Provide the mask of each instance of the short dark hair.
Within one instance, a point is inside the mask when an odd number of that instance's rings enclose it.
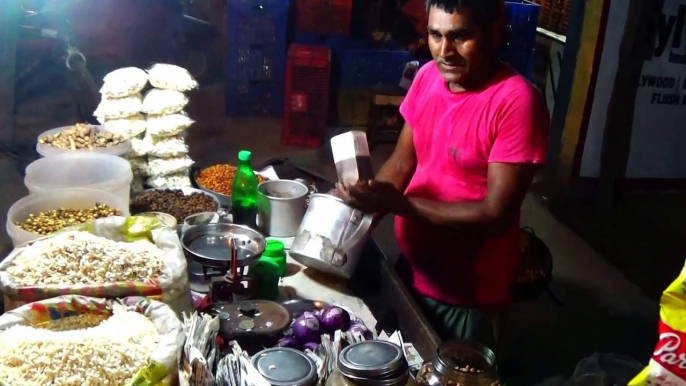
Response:
[[[431,7],[435,7],[449,13],[454,13],[460,8],[464,8],[470,10],[478,23],[481,25],[490,25],[499,20],[502,15],[501,2],[504,0],[426,0],[426,11],[428,16]]]

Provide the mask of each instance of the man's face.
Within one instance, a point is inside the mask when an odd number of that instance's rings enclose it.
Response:
[[[438,68],[446,82],[464,86],[479,79],[473,79],[488,66],[496,43],[493,34],[477,24],[468,9],[459,8],[451,14],[434,6],[430,8],[428,17],[429,47]]]

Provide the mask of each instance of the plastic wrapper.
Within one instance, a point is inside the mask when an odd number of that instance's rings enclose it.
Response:
[[[145,137],[141,139],[135,138],[131,139],[131,149],[129,153],[129,158],[136,158],[143,157],[149,154],[153,147],[153,144],[149,137]]]
[[[127,67],[112,71],[104,77],[104,84],[100,91],[103,96],[109,98],[119,98],[133,95],[142,91],[148,82],[148,75],[144,70],[134,67]]]
[[[647,367],[629,383],[629,386],[686,386],[686,267],[683,267],[679,276],[663,293],[660,302],[659,340]]]
[[[185,172],[187,172],[194,162],[189,156],[180,156],[179,157],[161,158],[149,158],[148,163],[151,175],[156,177],[159,176],[163,176]]]
[[[198,83],[186,69],[172,64],[155,64],[148,69],[149,79],[153,87],[164,89],[173,90],[182,92],[191,90],[198,87]]]
[[[167,137],[176,136],[180,134],[190,127],[195,121],[189,118],[185,113],[181,112],[181,113],[165,115],[152,115],[148,116],[148,124],[147,135],[157,138],[162,137]]]
[[[0,316],[0,330],[5,330],[12,326],[19,324],[26,325],[34,325],[60,319],[64,317],[82,314],[89,314],[110,315],[114,307],[121,304],[128,310],[138,312],[148,317],[152,322],[160,335],[157,345],[151,355],[149,365],[140,371],[129,386],[140,385],[154,385],[171,384],[178,373],[178,359],[184,344],[185,336],[182,323],[169,306],[163,303],[142,297],[125,297],[121,299],[111,300],[101,298],[72,295],[65,295],[25,305]],[[4,386],[10,386],[1,380],[0,384]]]
[[[137,115],[142,111],[143,107],[142,98],[140,94],[135,95],[122,98],[112,99],[103,98],[93,114],[101,122],[105,122],[108,120],[125,118]]]
[[[147,158],[143,157],[135,157],[133,158],[129,158],[129,162],[131,166],[132,172],[134,175],[134,177],[146,177],[150,175]]]
[[[152,145],[153,143],[152,149],[149,150],[148,155],[156,157],[165,158],[181,156],[188,154],[189,150],[184,140],[181,137],[178,136],[174,137],[169,137],[157,139],[151,139]]]
[[[187,105],[189,100],[182,92],[170,90],[152,89],[145,94],[142,105],[142,111],[148,114],[154,114],[158,115],[165,114],[174,114],[180,112]]]
[[[147,122],[145,118],[142,114],[137,114],[127,118],[107,120],[103,124],[104,130],[123,136],[125,138],[129,139],[137,137],[145,132],[147,127]]]
[[[151,177],[146,180],[146,184],[153,188],[160,188],[183,187],[191,187],[192,185],[191,181],[187,173],[179,173],[163,176]]]
[[[28,302],[36,301],[69,294],[113,298],[128,296],[143,296],[162,301],[167,304],[177,313],[190,312],[192,308],[185,256],[176,231],[172,228],[148,229],[143,228],[150,225],[148,217],[135,216],[130,218],[122,217],[110,217],[96,220],[90,223],[71,228],[65,231],[76,229],[89,232],[97,236],[104,237],[111,240],[124,242],[141,234],[146,234],[164,254],[163,262],[164,266],[162,274],[157,278],[138,281],[72,285],[49,285],[19,286],[15,278],[7,272],[13,261],[27,250],[27,246],[15,248],[6,259],[0,263],[0,290],[13,301]],[[131,218],[140,221],[138,229],[131,230]]]
[[[340,182],[347,185],[353,185],[359,181],[367,181],[374,178],[369,149],[366,134],[361,131],[351,131],[335,136],[330,140],[331,144],[332,152],[338,176]]]

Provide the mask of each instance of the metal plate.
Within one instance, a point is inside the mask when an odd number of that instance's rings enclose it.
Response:
[[[181,241],[187,256],[201,264],[211,267],[225,269],[229,268],[230,256],[229,239],[234,238],[239,240],[238,251],[238,267],[246,267],[259,259],[266,247],[266,240],[260,233],[248,227],[236,224],[217,223],[194,226],[188,229],[183,235]]]
[[[266,380],[273,386],[303,386],[315,384],[317,377],[315,363],[303,353],[293,349],[287,348],[273,348],[264,350],[258,353],[252,358],[251,363]]]

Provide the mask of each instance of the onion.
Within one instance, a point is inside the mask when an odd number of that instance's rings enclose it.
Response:
[[[334,332],[338,330],[347,330],[350,324],[351,319],[348,312],[339,307],[329,307],[322,312],[321,320],[322,326],[326,332]]]
[[[320,324],[318,319],[310,312],[305,312],[304,314],[297,318],[293,324],[293,335],[300,343],[319,342],[320,340]]]
[[[298,347],[298,343],[296,339],[292,337],[283,337],[276,345],[276,347],[296,348]]]
[[[310,350],[314,352],[318,348],[319,344],[313,342],[309,342],[302,345],[302,350]]]
[[[356,332],[362,335],[365,339],[366,340],[371,340],[373,339],[373,335],[372,333],[365,325],[357,323],[353,323],[348,329],[347,332],[351,334]]]

